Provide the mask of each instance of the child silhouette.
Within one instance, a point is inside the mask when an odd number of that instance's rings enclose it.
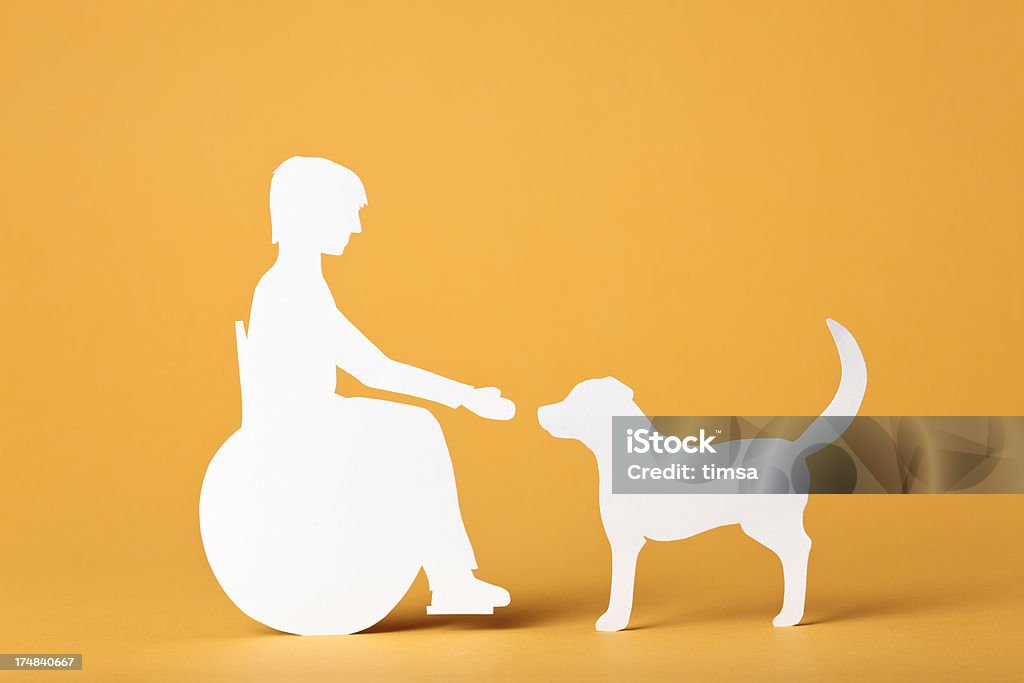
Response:
[[[373,624],[395,605],[412,581],[407,568],[425,569],[432,594],[431,614],[487,614],[511,601],[506,590],[475,578],[475,556],[462,521],[451,460],[441,428],[430,411],[404,403],[335,394],[337,367],[367,386],[467,409],[485,418],[508,420],[516,407],[495,388],[476,388],[388,358],[340,312],[321,270],[321,254],[341,255],[352,234],[361,232],[359,209],[366,204],[364,187],[354,172],[323,158],[292,157],[274,172],[270,193],[272,241],[278,244],[278,257],[254,290],[248,336],[239,341],[243,394],[243,427],[213,459],[204,484],[200,510],[204,544],[218,580],[243,611],[271,626],[297,633],[350,632]],[[359,613],[358,619],[332,614],[332,610]],[[229,574],[239,576],[234,589]]]

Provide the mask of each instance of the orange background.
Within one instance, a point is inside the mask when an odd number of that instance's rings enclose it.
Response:
[[[346,680],[397,676],[619,678],[648,675],[746,680],[1020,678],[1024,502],[1018,497],[816,497],[807,509],[812,551],[806,626],[778,631],[769,625],[782,597],[776,558],[732,528],[674,544],[651,544],[641,556],[633,630],[615,635],[592,631],[608,595],[609,555],[597,512],[595,466],[582,445],[550,439],[534,422],[536,405],[559,399],[580,379],[612,373],[632,386],[649,414],[812,414],[829,401],[839,368],[823,319],[834,316],[858,336],[871,373],[864,414],[1022,414],[1024,319],[1021,308],[1024,10],[1019,2],[916,2],[371,3],[5,2],[0,13],[3,251],[0,260],[3,464],[0,650],[85,653],[85,677],[100,680]],[[476,384],[497,384],[520,405],[516,421],[496,424],[437,407],[453,453],[463,510],[484,577],[510,588],[514,604],[492,618],[426,618],[423,577],[395,613],[367,635],[306,639],[277,635],[242,616],[222,594],[205,562],[198,531],[198,494],[205,467],[240,415],[232,321],[247,316],[253,286],[273,259],[266,196],[272,168],[292,154],[323,155],[358,171],[369,191],[363,232],[325,270],[342,310],[391,356]]]

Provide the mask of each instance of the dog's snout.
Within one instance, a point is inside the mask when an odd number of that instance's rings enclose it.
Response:
[[[538,421],[543,428],[550,431],[550,427],[553,405],[545,405],[538,407],[537,414]]]
[[[555,403],[539,407],[537,413],[538,421],[543,429],[556,438],[562,438],[564,430],[564,409],[561,403]]]

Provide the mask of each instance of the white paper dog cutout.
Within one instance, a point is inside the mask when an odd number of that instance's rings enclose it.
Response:
[[[321,272],[321,254],[341,255],[351,234],[362,232],[357,212],[367,202],[362,184],[353,172],[325,159],[292,157],[275,171],[269,191],[274,242],[279,244],[278,259],[255,288],[248,336],[241,322],[235,323],[243,407],[242,427],[221,447],[209,465],[199,498],[202,541],[213,573],[231,600],[250,617],[278,630],[305,635],[344,634],[366,629],[384,617],[402,598],[422,565],[433,593],[429,614],[489,614],[510,601],[507,591],[474,578],[476,560],[461,517],[451,461],[439,423],[428,410],[396,402],[339,396],[335,392],[337,366],[368,386],[435,401],[452,408],[463,406],[484,418],[508,420],[516,407],[495,388],[476,388],[388,358],[342,315]]]
[[[600,514],[612,551],[612,577],[608,610],[595,622],[598,631],[616,631],[627,627],[632,607],[637,556],[647,540],[666,541],[683,539],[720,526],[739,524],[746,534],[774,552],[782,561],[785,589],[782,609],[772,622],[776,627],[799,624],[804,612],[807,566],[811,542],[803,527],[803,513],[808,499],[806,494],[612,494],[612,416],[644,416],[633,400],[633,390],[614,377],[582,381],[559,403],[540,407],[538,414],[540,425],[554,437],[579,440],[595,454],[600,476]],[[816,444],[823,446],[841,436],[858,411],[866,389],[867,373],[863,356],[852,334],[836,321],[827,321],[840,355],[842,375],[835,397],[819,418],[792,445],[793,459],[814,453]]]

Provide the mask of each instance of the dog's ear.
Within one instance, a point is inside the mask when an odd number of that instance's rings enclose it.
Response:
[[[612,388],[615,394],[625,400],[632,401],[634,396],[634,391],[628,386],[616,378],[611,376],[608,376],[603,379],[603,383]]]

